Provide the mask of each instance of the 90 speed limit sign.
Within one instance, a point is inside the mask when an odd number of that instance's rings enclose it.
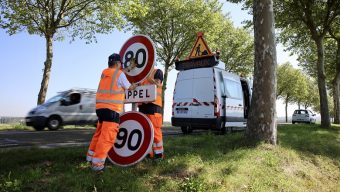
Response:
[[[130,59],[134,57],[137,61],[137,63],[136,68],[125,74],[130,82],[138,83],[145,79],[149,73],[150,73],[155,61],[156,55],[154,44],[152,40],[147,36],[143,35],[136,35],[127,40],[122,47],[119,53],[122,59],[122,67],[125,68],[129,66],[130,64]]]
[[[154,131],[153,126],[151,122],[144,114],[137,112],[128,112],[123,114],[120,118],[120,122],[119,131],[117,135],[115,143],[111,149],[108,153],[108,158],[112,163],[123,167],[132,165],[137,163],[143,159],[149,152],[152,146],[154,137]]]

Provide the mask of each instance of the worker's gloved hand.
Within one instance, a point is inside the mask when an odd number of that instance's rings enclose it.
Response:
[[[131,70],[135,68],[137,66],[137,62],[135,58],[132,58],[130,61],[129,69]]]

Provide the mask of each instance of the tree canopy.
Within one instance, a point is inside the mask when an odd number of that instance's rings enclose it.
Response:
[[[138,4],[139,0],[123,1],[101,0],[0,0],[0,27],[6,30],[11,35],[25,30],[28,34],[34,35],[38,35],[45,38],[46,42],[46,59],[44,63],[44,70],[37,103],[40,104],[44,103],[49,81],[53,55],[53,40],[63,40],[66,34],[72,38],[79,37],[88,41],[95,40],[95,33],[107,33],[111,31],[115,28],[122,28],[125,22],[123,15],[129,16],[134,14],[143,15],[145,9]]]
[[[247,76],[252,69],[252,63],[248,61],[252,60],[252,53],[249,47],[251,47],[251,39],[247,33],[241,29],[234,28],[229,18],[222,14],[221,6],[223,5],[216,0],[190,0],[186,1],[178,0],[163,1],[155,0],[141,1],[142,6],[146,8],[147,12],[144,16],[128,16],[127,18],[130,22],[130,26],[127,30],[131,29],[136,33],[148,35],[155,43],[158,61],[165,67],[163,86],[163,91],[167,88],[166,86],[168,73],[173,67],[176,58],[185,59],[188,55],[195,41],[197,32],[204,32],[204,36],[208,44],[212,51],[221,50],[221,60],[226,62],[226,68],[232,71],[243,73]]]

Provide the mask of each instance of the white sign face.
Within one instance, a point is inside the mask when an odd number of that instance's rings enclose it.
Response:
[[[132,120],[128,120],[120,124],[120,128],[115,145],[114,150],[116,153],[123,157],[128,157],[134,154],[139,149],[141,145],[141,141],[145,140],[144,139],[144,131],[142,126],[138,121]],[[125,127],[132,127],[135,128],[131,131],[130,131]]]
[[[153,126],[150,120],[143,114],[139,112],[128,112],[123,114],[120,118],[120,122],[119,131],[116,138],[115,142],[113,146],[108,153],[108,157],[111,162],[117,165],[122,166],[129,166],[137,163],[140,161],[149,153],[153,143],[154,135],[154,131]]]
[[[125,103],[145,102],[152,102],[156,100],[156,85],[142,85],[144,86],[139,86],[134,90],[126,90],[125,93]]]
[[[127,68],[130,64],[130,59],[135,57],[136,61],[136,67],[129,72],[125,73],[127,77],[130,82],[138,83],[144,80],[150,72],[155,62],[156,56],[156,54],[154,44],[152,40],[148,37],[143,35],[136,35],[127,40],[122,47],[119,53],[122,59],[122,66],[123,68]]]

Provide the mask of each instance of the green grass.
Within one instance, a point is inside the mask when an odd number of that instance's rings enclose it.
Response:
[[[165,137],[166,160],[157,163],[146,159],[134,166],[123,168],[108,164],[105,173],[98,175],[93,173],[84,161],[84,155],[87,147],[50,149],[34,149],[8,150],[0,152],[0,191],[339,191],[340,170],[340,128],[335,126],[331,129],[322,129],[315,125],[285,125],[279,127],[278,134],[279,145],[275,147],[267,144],[261,144],[251,147],[247,145],[242,132],[228,135],[216,135],[212,133],[197,135],[173,137]]]
[[[27,126],[23,123],[11,123],[9,124],[0,124],[0,131],[4,131],[15,130],[19,131],[22,130],[29,130],[33,131],[34,129],[33,127]],[[95,129],[94,125],[65,125],[67,126],[63,126],[63,129]],[[46,130],[48,130],[47,126],[45,129]]]
[[[35,130],[31,127],[26,126],[24,123],[11,123],[9,124],[0,124],[0,131],[9,130]]]

